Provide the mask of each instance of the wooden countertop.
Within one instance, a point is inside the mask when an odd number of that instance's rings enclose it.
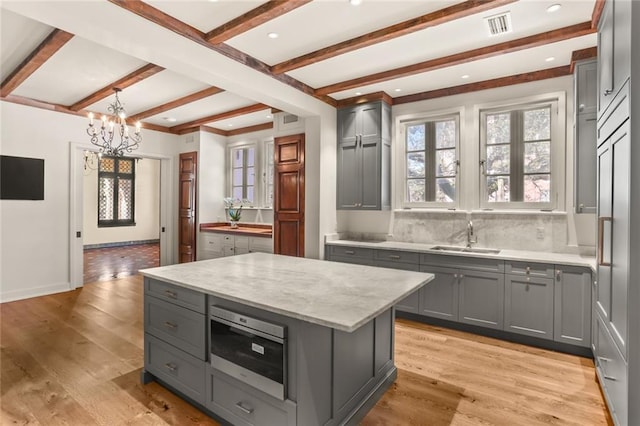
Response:
[[[240,223],[237,228],[231,228],[229,223],[225,222],[218,222],[214,223],[204,223],[200,225],[200,232],[212,232],[232,234],[250,236],[270,238],[272,237],[272,225],[266,224]]]

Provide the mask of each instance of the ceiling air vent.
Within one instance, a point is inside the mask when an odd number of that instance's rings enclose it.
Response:
[[[286,124],[294,123],[298,121],[299,119],[299,117],[295,115],[291,114],[285,114],[283,117],[283,123]]]
[[[501,14],[488,17],[485,18],[489,29],[490,36],[494,36],[511,32],[512,30],[511,17],[510,12],[506,12]]]

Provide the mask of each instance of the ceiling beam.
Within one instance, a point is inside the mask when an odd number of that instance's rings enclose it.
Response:
[[[224,89],[213,86],[211,87],[191,94],[175,100],[141,112],[130,117],[131,121],[139,121],[145,118],[150,117],[175,108],[212,96],[219,93],[224,92]]]
[[[572,52],[570,67],[571,67],[571,72],[573,73],[576,63],[577,62],[583,60],[595,58],[597,57],[597,46],[592,47],[583,49]]]
[[[0,96],[5,97],[9,95],[23,82],[31,75],[74,36],[71,34],[59,29],[54,29],[40,44],[40,45],[29,54],[22,63],[7,76],[0,86]]]
[[[181,132],[185,129],[197,127],[211,122],[218,121],[243,115],[267,109],[271,107],[259,103],[221,113],[212,115],[171,127],[170,130],[174,132]]]
[[[159,72],[164,70],[164,68],[153,64],[147,64],[122,78],[102,88],[83,99],[70,106],[69,109],[77,111],[95,103],[113,94],[113,89],[116,88],[123,89],[154,75]]]
[[[597,29],[599,22],[601,16],[605,5],[605,0],[596,0],[592,14],[592,28]]]
[[[565,76],[572,75],[570,64],[565,66],[525,73],[472,83],[429,91],[393,98],[393,105],[396,105],[421,101],[461,94],[502,87]]]
[[[540,46],[590,34],[596,31],[591,26],[591,21],[578,24],[526,37],[451,55],[422,62],[345,81],[326,86],[316,89],[316,94],[325,95],[404,77],[478,60]]]
[[[275,74],[279,74],[309,65],[362,48],[386,41],[435,26],[511,3],[517,0],[469,0],[464,2],[381,29],[315,51],[280,63],[273,66],[272,70]]]
[[[205,35],[205,39],[211,43],[216,44],[220,44],[253,28],[287,13],[310,2],[312,0],[271,0],[254,9],[214,29]]]
[[[72,110],[67,106],[36,100],[30,98],[13,95],[9,95],[0,97],[0,100],[8,102],[37,108],[41,109],[69,114],[79,116],[86,117],[92,111],[84,110]],[[149,123],[141,123],[141,128],[174,134],[170,129],[170,128]],[[102,115],[94,112],[95,117]]]
[[[264,123],[245,127],[226,131],[226,136],[232,136],[265,130],[272,129],[273,127],[273,122]]]
[[[142,1],[136,0],[107,0],[112,3],[118,5],[126,10],[152,22],[188,39],[253,69],[320,100],[332,106],[336,106],[336,102],[332,97],[316,94],[313,88],[285,74],[278,75],[273,73],[269,65],[234,48],[226,44],[212,44],[205,39],[205,34],[197,29],[161,11]]]

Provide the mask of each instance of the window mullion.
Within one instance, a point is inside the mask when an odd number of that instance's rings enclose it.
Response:
[[[435,147],[436,149],[435,136],[435,122],[426,122],[425,136],[426,140],[425,147],[426,150],[425,155],[426,170],[425,177],[425,184],[426,188],[425,193],[426,197],[426,201],[435,201],[435,186],[436,174],[435,170],[436,162]]]
[[[524,152],[523,139],[523,115],[522,111],[513,111],[511,114],[511,133],[510,180],[510,185],[511,201],[523,201],[523,184],[524,180],[523,175],[523,156]]]

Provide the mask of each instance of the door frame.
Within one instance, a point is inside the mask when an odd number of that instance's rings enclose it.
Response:
[[[98,152],[98,149],[70,141],[70,169],[69,244],[69,285],[72,290],[83,286],[83,212],[83,202],[84,198],[83,187],[83,163],[85,151]],[[148,153],[140,153],[139,157],[143,158],[160,160],[159,205],[159,212],[160,266],[172,264],[175,257],[172,241],[174,230],[173,211],[170,206],[173,199],[173,188],[172,184],[174,160],[170,156]],[[75,235],[78,230],[82,233],[79,238]],[[161,232],[164,227],[165,232]]]

